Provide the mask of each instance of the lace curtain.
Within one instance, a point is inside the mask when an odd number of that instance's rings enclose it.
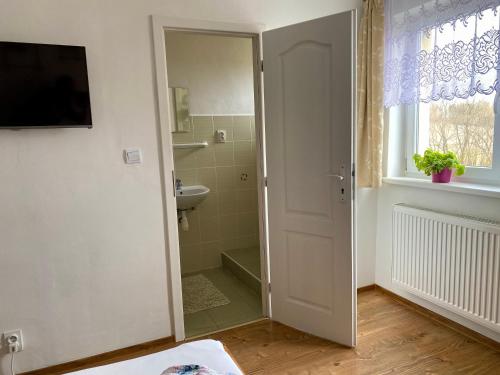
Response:
[[[500,0],[385,0],[385,53],[384,76],[384,103],[386,107],[402,104],[433,101],[442,99],[467,98],[476,94],[494,94],[500,87],[498,76],[500,65],[499,57],[500,49]]]

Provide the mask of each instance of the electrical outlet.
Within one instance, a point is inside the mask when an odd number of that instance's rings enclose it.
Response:
[[[217,129],[215,133],[216,144],[217,143],[226,143],[227,135],[227,131],[223,129]]]
[[[3,333],[3,344],[8,348],[6,349],[10,352],[19,352],[23,350],[23,340],[22,331],[21,329],[18,329],[9,331]]]

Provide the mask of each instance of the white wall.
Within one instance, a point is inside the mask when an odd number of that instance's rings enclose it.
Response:
[[[375,284],[375,256],[377,228],[377,205],[378,189],[363,188],[359,188],[356,193],[357,209],[356,215],[357,231],[357,288],[370,285]]]
[[[361,0],[256,0],[250,1],[210,0],[0,0],[0,32],[1,40],[82,45],[87,47],[92,106],[95,128],[91,130],[71,129],[11,132],[2,130],[0,138],[0,332],[14,328],[23,328],[27,348],[17,356],[17,371],[25,371],[79,358],[172,334],[169,306],[158,154],[158,125],[155,101],[154,73],[150,14],[178,17],[265,24],[275,27],[346,10],[361,4]],[[132,167],[122,164],[122,148],[139,145],[144,151],[144,165]],[[3,356],[1,365],[6,374],[8,357]]]
[[[166,36],[167,67],[170,87],[188,87],[190,94],[190,114],[216,115],[237,114],[254,114],[252,40],[248,38],[239,38],[217,35],[210,35],[169,31]]]

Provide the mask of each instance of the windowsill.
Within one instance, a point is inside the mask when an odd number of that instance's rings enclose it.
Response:
[[[470,183],[457,182],[443,183],[434,183],[430,180],[408,177],[386,177],[382,179],[384,183],[388,184],[404,186],[442,191],[446,191],[487,197],[500,198],[500,186]]]

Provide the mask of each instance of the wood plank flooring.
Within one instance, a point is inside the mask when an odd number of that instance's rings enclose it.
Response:
[[[378,290],[369,290],[358,295],[358,346],[354,349],[349,349],[309,335],[275,322],[265,321],[208,336],[222,341],[230,351],[246,374],[305,375],[347,374],[351,375],[396,374],[481,374],[500,375],[500,352],[484,345],[431,319],[400,303]]]
[[[486,342],[489,346],[474,340],[477,335],[465,335],[457,331],[456,325],[449,325],[441,318],[430,318],[418,312],[410,305],[405,304],[394,296],[389,296],[377,288],[370,287],[358,295],[358,346],[353,350],[298,331],[276,322],[264,321],[207,336],[222,341],[246,374],[306,375],[347,374],[351,375],[400,374],[483,374],[500,375],[500,344]],[[170,337],[103,354],[26,373],[32,375],[54,375],[129,359],[167,349],[178,345]]]

